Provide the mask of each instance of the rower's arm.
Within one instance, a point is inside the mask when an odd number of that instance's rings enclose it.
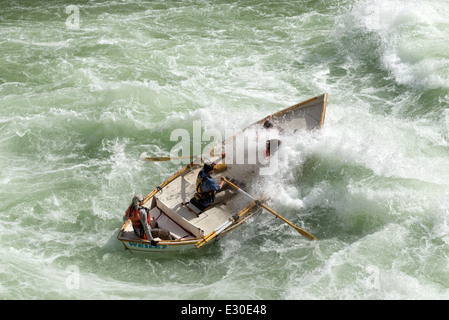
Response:
[[[141,223],[143,227],[148,240],[153,240],[153,238],[151,232],[151,228],[148,223],[148,215],[147,211],[143,208],[141,208],[139,209],[140,219]]]

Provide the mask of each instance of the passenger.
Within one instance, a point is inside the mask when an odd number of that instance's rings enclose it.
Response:
[[[158,245],[154,238],[159,238],[163,240],[175,240],[168,230],[164,229],[158,227],[157,221],[151,219],[149,209],[140,205],[144,199],[142,195],[139,194],[134,196],[132,201],[123,218],[124,222],[128,219],[131,220],[134,231],[137,236],[143,239],[149,240],[152,246]]]
[[[271,152],[276,152],[281,144],[281,140],[277,139],[266,140],[266,145],[265,156],[270,158]]]
[[[269,129],[273,127],[274,126],[272,122],[271,123],[272,116],[267,116],[264,123],[263,122],[263,126],[265,129]]]
[[[214,171],[214,163],[206,163],[199,173],[197,177],[196,188],[196,192],[194,196],[190,201],[191,205],[192,204],[200,210],[203,211],[215,201],[215,193],[220,191],[223,188],[225,177],[222,175],[220,184],[216,183],[211,176]]]
[[[264,122],[263,124],[263,128],[269,130],[274,128],[274,125],[272,119],[272,115],[266,117]],[[276,129],[279,133],[283,133],[285,131],[280,127],[276,127]]]

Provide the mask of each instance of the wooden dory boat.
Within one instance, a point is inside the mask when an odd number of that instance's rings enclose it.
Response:
[[[153,247],[148,240],[138,238],[135,234],[130,220],[124,222],[116,238],[124,244],[125,248],[135,252],[164,252],[200,248],[212,243],[217,239],[240,226],[250,218],[262,211],[260,204],[263,200],[261,198],[259,203],[239,192],[231,193],[227,200],[219,204],[214,205],[202,212],[188,203],[195,193],[197,175],[203,166],[200,161],[193,161],[165,181],[145,197],[143,206],[149,208],[152,219],[156,219],[160,227],[168,230],[177,240],[161,240]],[[273,114],[271,122],[286,135],[292,136],[299,130],[312,130],[321,128],[324,122],[327,102],[327,94],[325,93],[285,109]],[[222,175],[245,184],[244,190],[250,191],[251,181],[257,178],[257,168],[261,165],[235,164],[228,164],[226,170],[212,175],[215,181],[219,181]],[[238,135],[256,128],[261,128],[266,118],[264,118],[250,125],[232,139],[224,140],[223,145],[225,146],[235,140]]]

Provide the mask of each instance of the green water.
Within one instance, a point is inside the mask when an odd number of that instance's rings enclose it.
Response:
[[[441,0],[413,1],[400,0],[234,1],[3,1],[0,13],[0,299],[449,299],[449,136],[448,132],[449,82],[449,2]],[[270,206],[289,220],[318,237],[313,243],[299,236],[293,229],[266,213],[206,250],[167,255],[139,256],[126,252],[116,238],[124,211],[135,193],[147,193],[181,167],[172,163],[151,163],[141,160],[142,155],[166,156],[177,142],[169,140],[171,131],[180,128],[191,130],[193,120],[200,120],[204,129],[236,130],[273,112],[325,92],[330,93],[325,126],[315,135],[304,134],[285,145],[276,174],[256,187],[271,196]],[[79,8],[79,28],[73,28],[73,12],[65,13],[69,4]]]

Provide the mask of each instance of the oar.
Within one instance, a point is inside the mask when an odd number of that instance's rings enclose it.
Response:
[[[309,233],[302,229],[294,225],[290,222],[275,212],[264,204],[263,204],[259,202],[260,206],[261,206],[268,211],[292,227],[299,233],[305,237],[311,240],[316,240],[316,237],[315,237]],[[256,199],[247,193],[231,182],[226,179],[225,178],[225,182],[227,182],[232,187],[241,193],[255,201],[257,201]]]
[[[145,157],[144,159],[155,162],[165,161],[169,161],[175,159],[180,159],[193,158],[193,156],[184,156],[180,157]]]
[[[144,159],[155,162],[165,161],[169,161],[175,159],[184,159],[197,157],[198,156],[189,155],[191,156],[172,157],[145,157]],[[210,157],[220,156],[220,154],[217,154],[213,153],[213,149],[212,149],[209,154]],[[222,153],[221,155],[224,160],[225,154],[226,153]],[[202,160],[202,158],[204,157],[202,156],[207,154],[205,153],[201,155],[200,156]]]

